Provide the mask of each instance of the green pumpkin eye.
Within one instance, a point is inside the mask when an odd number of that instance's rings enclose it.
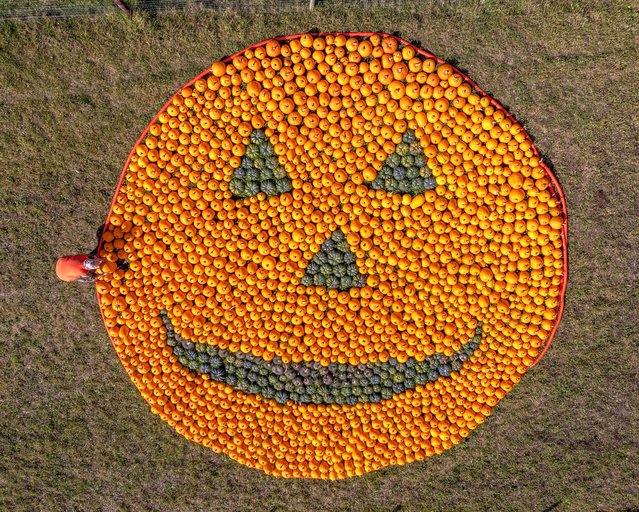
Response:
[[[255,130],[250,136],[250,143],[247,148],[241,164],[233,173],[229,187],[235,199],[242,199],[254,196],[263,191],[267,197],[275,196],[292,191],[291,183],[283,168],[279,163],[268,138],[262,130]]]
[[[404,194],[417,195],[436,187],[436,181],[427,165],[427,161],[420,143],[417,139],[413,130],[408,129],[404,134],[402,140],[396,147],[396,151],[388,156],[382,169],[374,180],[367,183],[375,190],[383,190],[395,194]]]

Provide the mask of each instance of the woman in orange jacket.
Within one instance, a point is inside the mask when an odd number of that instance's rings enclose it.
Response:
[[[73,255],[63,256],[58,259],[56,265],[56,274],[61,280],[69,282],[93,282],[105,274],[98,274],[97,271],[104,259],[97,257],[91,257],[85,254]]]

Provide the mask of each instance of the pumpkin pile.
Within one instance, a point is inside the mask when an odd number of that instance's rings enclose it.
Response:
[[[467,438],[536,360],[557,324],[565,285],[565,210],[552,174],[542,162],[525,131],[502,108],[453,67],[399,39],[386,35],[308,34],[267,41],[216,64],[176,94],[149,125],[128,159],[101,242],[104,278],[96,284],[104,322],[123,365],[153,411],[184,436],[251,467],[282,477],[344,478],[438,454]]]

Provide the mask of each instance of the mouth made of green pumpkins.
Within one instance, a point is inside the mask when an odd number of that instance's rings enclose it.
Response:
[[[457,351],[450,356],[435,354],[421,361],[411,358],[402,364],[392,357],[389,361],[355,365],[335,363],[324,366],[317,362],[284,363],[277,355],[271,361],[243,352],[234,352],[204,343],[193,342],[176,333],[168,313],[161,311],[161,318],[167,333],[167,342],[180,363],[194,373],[208,376],[211,380],[231,386],[246,393],[260,396],[284,404],[290,401],[296,404],[354,405],[358,403],[374,403],[391,398],[395,395],[439,379],[449,377],[451,372],[458,371],[478,348],[482,337],[482,323],[478,325],[474,336]]]

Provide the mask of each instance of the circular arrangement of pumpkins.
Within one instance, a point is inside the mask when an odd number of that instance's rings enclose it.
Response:
[[[498,104],[452,66],[395,37],[377,34],[305,34],[266,41],[215,64],[173,96],[144,132],[127,161],[101,242],[104,278],[96,283],[104,322],[123,365],[153,411],[185,437],[252,467],[278,476],[338,479],[426,458],[457,445],[484,420],[541,355],[559,321],[565,287],[566,232],[565,207],[558,184],[520,125]]]

